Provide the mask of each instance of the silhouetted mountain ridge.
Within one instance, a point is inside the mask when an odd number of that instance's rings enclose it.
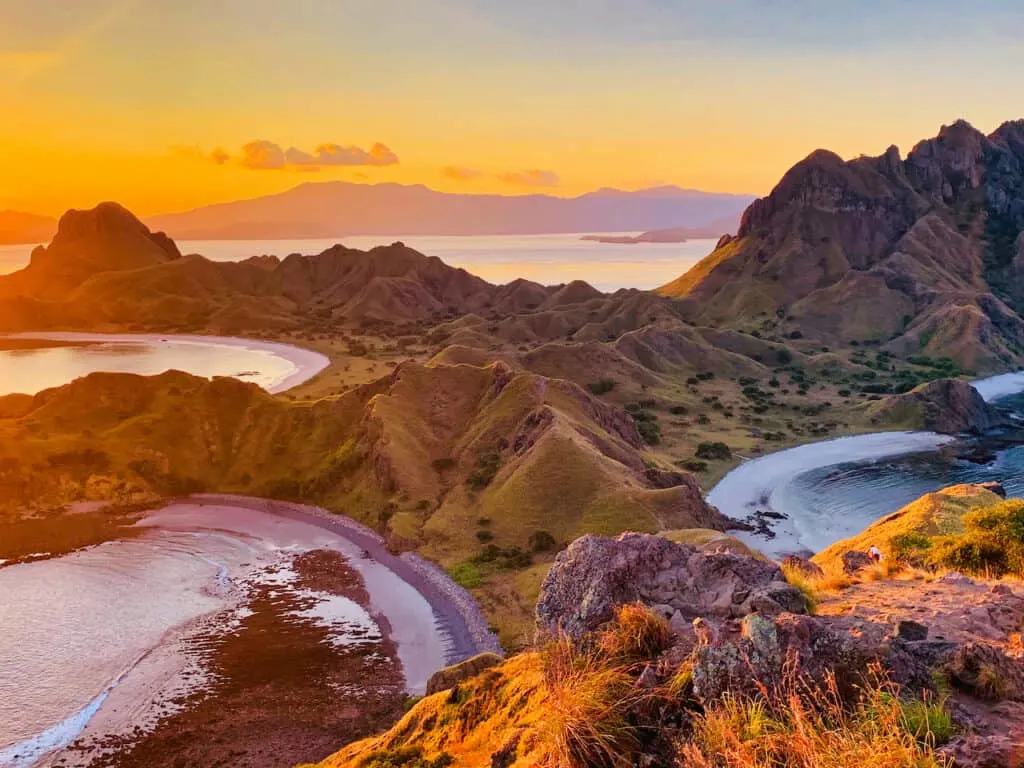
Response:
[[[603,231],[641,231],[683,226],[700,226],[738,214],[752,200],[750,196],[699,192],[670,186],[632,192],[604,189],[573,198],[561,198],[543,194],[517,196],[443,193],[421,185],[363,184],[336,181],[305,183],[281,193],[252,199],[208,206],[181,213],[150,217],[147,222],[179,239],[299,238],[356,235],[470,235],[564,233]]]

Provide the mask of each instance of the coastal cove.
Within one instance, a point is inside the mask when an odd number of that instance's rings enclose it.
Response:
[[[44,389],[63,385],[76,378],[100,371],[152,375],[175,369],[204,377],[229,376],[257,384],[271,393],[279,393],[304,383],[326,368],[331,361],[323,354],[291,345],[252,339],[198,335],[79,333],[72,332],[26,332],[0,335],[0,396],[8,394],[34,394]]]
[[[734,536],[775,559],[789,554],[818,552],[835,542],[856,534],[875,521],[923,495],[959,483],[1001,482],[1011,496],[1024,494],[1024,445],[1001,450],[992,462],[982,465],[945,455],[941,449],[954,443],[956,438],[931,432],[884,432],[849,436],[802,445],[742,462],[713,487],[706,499],[732,519],[766,522],[769,531],[735,531]],[[1010,373],[971,382],[987,402],[1000,402],[1024,391],[1024,373]]]
[[[445,665],[498,647],[470,596],[438,570],[413,554],[391,555],[378,535],[346,518],[311,507],[242,497],[199,495],[150,512],[137,523],[138,535],[101,544],[63,557],[0,568],[0,591],[15,598],[0,606],[3,626],[13,628],[0,639],[0,765],[17,768],[41,765],[119,765],[118,761],[93,763],[113,745],[140,765],[159,765],[164,745],[196,731],[188,711],[213,707],[224,697],[252,701],[244,721],[258,729],[266,707],[280,705],[259,698],[267,687],[287,706],[296,729],[279,728],[277,737],[293,756],[298,732],[306,733],[306,759],[318,759],[374,725],[373,720],[393,717],[408,694],[422,694],[429,676]],[[283,667],[265,657],[283,637],[291,662]],[[269,739],[259,765],[281,765]],[[241,653],[242,673],[224,674]],[[339,710],[333,703],[343,688],[347,705]],[[242,737],[237,728],[226,732],[225,742]],[[79,662],[87,653],[92,662],[84,667]],[[248,677],[265,674],[258,685]]]

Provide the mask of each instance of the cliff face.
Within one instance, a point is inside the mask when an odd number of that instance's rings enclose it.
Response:
[[[964,433],[981,434],[1008,423],[1006,416],[997,408],[985,402],[981,395],[968,382],[949,379],[941,379],[920,386],[910,392],[890,397],[873,409],[872,422],[883,425],[906,425],[914,428],[925,429],[945,434],[959,434]]]
[[[1018,314],[1024,307],[1024,121],[1005,124],[988,137],[962,121],[942,128],[938,136],[920,143],[903,159],[895,146],[878,157],[844,161],[831,152],[817,151],[791,169],[769,196],[752,204],[745,213],[736,238],[725,238],[716,250],[690,272],[660,289],[663,294],[683,298],[693,320],[751,328],[767,321],[832,344],[877,340],[898,353],[948,354],[967,367],[996,371],[1017,365],[1024,357],[1024,322]]]

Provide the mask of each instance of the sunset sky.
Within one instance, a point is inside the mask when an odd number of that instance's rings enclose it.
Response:
[[[0,207],[54,214],[113,198],[146,215],[274,192],[311,180],[398,181],[453,191],[574,195],[603,186],[633,188],[668,183],[705,190],[766,193],[786,168],[818,146],[849,156],[879,153],[895,141],[903,150],[961,116],[988,132],[1005,119],[1024,117],[1024,4],[1017,0],[930,0],[215,0],[0,0]]]

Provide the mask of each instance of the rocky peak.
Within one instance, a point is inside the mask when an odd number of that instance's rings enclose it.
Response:
[[[908,177],[920,189],[946,203],[954,202],[967,192],[976,189],[983,183],[985,154],[990,145],[988,138],[964,120],[959,120],[951,125],[942,127],[937,137],[920,142],[909,154],[907,160]]]
[[[106,202],[90,210],[70,210],[60,219],[57,232],[49,246],[36,248],[32,254],[31,269],[40,280],[52,283],[42,287],[50,289],[68,287],[100,272],[136,269],[153,266],[181,258],[181,254],[174,242],[163,233],[153,233],[129,211],[116,203]]]
[[[1024,120],[1017,120],[1015,121],[1008,121],[1004,123],[990,136],[990,140],[995,144],[1002,146],[1009,150],[1019,157],[1024,157]]]

